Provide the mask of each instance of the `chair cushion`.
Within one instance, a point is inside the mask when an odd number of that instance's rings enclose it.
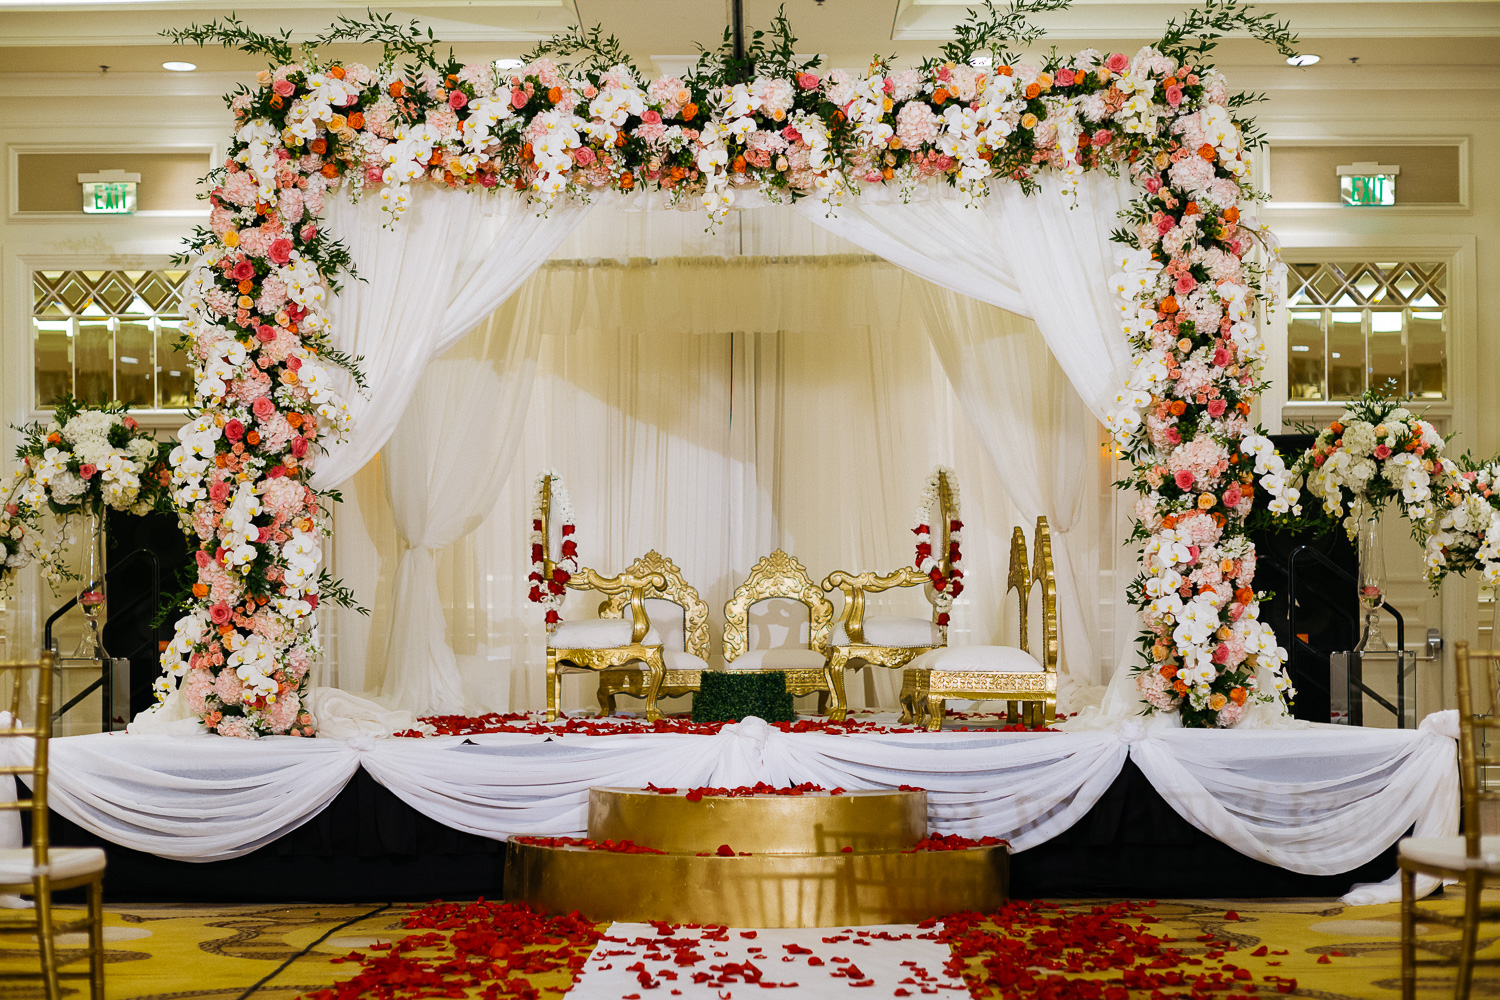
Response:
[[[1423,864],[1462,871],[1471,867],[1500,872],[1500,835],[1481,837],[1480,855],[1471,866],[1466,854],[1466,839],[1461,836],[1418,838],[1414,837],[1405,838],[1398,843],[1399,857]]]
[[[894,616],[872,616],[865,619],[863,633],[867,645],[901,648],[939,646],[944,641],[940,628],[925,618]],[[849,641],[845,624],[841,622],[836,625],[832,641],[833,645],[848,645]]]
[[[759,649],[749,650],[726,664],[726,669],[733,670],[761,669],[766,670],[809,669],[821,669],[826,661],[825,655],[817,650],[795,647],[783,647],[771,649]]]
[[[629,619],[588,619],[580,621],[567,621],[559,625],[553,632],[548,643],[551,649],[607,649],[631,645],[632,623]],[[650,628],[642,641],[642,645],[660,645],[662,640],[655,629]]]
[[[948,671],[966,671],[1008,673],[1031,673],[1044,671],[1043,665],[1029,653],[1017,647],[1003,646],[962,646],[933,649],[918,656],[908,665],[908,669],[926,669]]]
[[[692,653],[681,650],[664,649],[663,654],[664,663],[667,670],[709,670],[708,664],[705,660]]]
[[[49,874],[54,879],[61,880],[103,871],[106,864],[105,852],[98,848],[51,848],[48,853]],[[33,855],[31,847],[0,849],[0,886],[10,887],[30,884],[32,879]]]

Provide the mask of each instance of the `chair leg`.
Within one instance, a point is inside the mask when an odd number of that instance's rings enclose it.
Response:
[[[1019,721],[1019,703],[1013,700],[1007,702],[1007,716],[1006,718],[1007,724],[1014,725]]]
[[[550,723],[556,721],[559,712],[560,694],[557,658],[554,652],[548,649],[546,671],[547,702],[546,721]]]
[[[944,720],[945,699],[939,695],[928,693],[926,697],[926,727],[928,731],[940,731]]]
[[[46,996],[50,1000],[60,1000],[61,995],[59,986],[51,892],[49,880],[45,877],[34,880],[35,892],[34,902],[42,972]]]
[[[616,709],[615,692],[607,679],[601,677],[597,692],[597,699],[601,716],[607,717],[613,715]]]
[[[657,648],[646,660],[649,675],[647,681],[648,685],[646,697],[646,717],[648,722],[656,722],[661,716],[658,701],[665,674],[664,661],[661,649]]]
[[[1402,1000],[1415,1000],[1415,943],[1416,929],[1415,910],[1416,906],[1414,889],[1415,875],[1413,871],[1404,868],[1400,869],[1401,900],[1400,920],[1401,924],[1401,982]]]
[[[104,919],[102,875],[88,885],[88,899],[90,922],[90,990],[91,1000],[104,1000],[105,960]]]
[[[847,707],[844,672],[848,656],[841,650],[834,650],[824,667],[825,678],[830,697],[831,705],[825,713],[829,721],[840,722],[846,719]],[[824,699],[820,697],[820,711]]]
[[[1477,941],[1479,917],[1483,879],[1471,874],[1464,880],[1464,910],[1462,934],[1455,994],[1456,1000],[1467,1000],[1470,994]]]

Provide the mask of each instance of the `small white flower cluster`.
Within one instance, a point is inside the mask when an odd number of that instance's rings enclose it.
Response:
[[[1443,438],[1430,423],[1414,416],[1409,410],[1383,401],[1363,400],[1320,434],[1304,459],[1307,488],[1322,501],[1327,514],[1343,521],[1350,538],[1357,536],[1360,517],[1375,514],[1388,499],[1395,498],[1403,514],[1416,525],[1433,516],[1433,477],[1447,475],[1442,459]]]
[[[560,610],[566,595],[566,581],[579,571],[575,515],[568,492],[556,470],[547,469],[538,474],[532,508],[529,540],[532,548],[532,567],[528,579],[531,585],[529,599],[543,607],[549,632],[561,622]],[[557,549],[554,576],[549,580],[545,574],[545,566],[552,554],[548,549],[555,542]],[[550,497],[547,511],[542,510],[544,494]]]
[[[1290,513],[1297,516],[1301,514],[1300,491],[1294,486],[1284,462],[1275,450],[1274,443],[1266,436],[1252,432],[1239,443],[1241,452],[1255,459],[1253,473],[1260,477],[1259,484],[1272,498],[1268,506],[1269,511],[1276,514]]]
[[[1461,468],[1445,458],[1441,462],[1446,489],[1437,497],[1433,528],[1425,542],[1426,577],[1436,589],[1448,572],[1479,568],[1481,583],[1492,587],[1500,584],[1500,479],[1500,461],[1485,462],[1475,467]]]

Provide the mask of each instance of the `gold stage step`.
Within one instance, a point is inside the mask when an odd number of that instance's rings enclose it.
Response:
[[[506,852],[505,897],[554,913],[580,912],[594,920],[659,921],[744,927],[825,927],[917,922],[963,910],[991,911],[1005,902],[1008,886],[1008,854],[1004,845],[942,851],[910,850],[926,834],[925,791],[859,792],[733,797],[709,796],[690,802],[683,792],[667,795],[635,789],[591,789],[589,839],[596,842],[629,840],[667,853],[627,853],[576,846],[545,846],[513,839]]]

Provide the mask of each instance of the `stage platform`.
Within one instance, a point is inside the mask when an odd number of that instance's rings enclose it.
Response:
[[[110,895],[120,900],[377,900],[500,895],[507,835],[584,835],[589,787],[654,785],[684,788],[813,782],[827,788],[926,788],[930,830],[973,837],[996,836],[1012,843],[1011,891],[1016,897],[1334,896],[1394,873],[1394,844],[1404,834],[1443,835],[1457,830],[1458,794],[1454,741],[1437,733],[1316,726],[1297,730],[1206,732],[1132,723],[1095,732],[785,732],[752,719],[711,734],[645,732],[593,735],[536,727],[536,732],[351,740],[277,738],[251,743],[224,738],[106,734],[53,740],[51,791],[59,845],[103,845],[110,854]],[[1390,885],[1363,891],[1362,901],[1395,897]]]

